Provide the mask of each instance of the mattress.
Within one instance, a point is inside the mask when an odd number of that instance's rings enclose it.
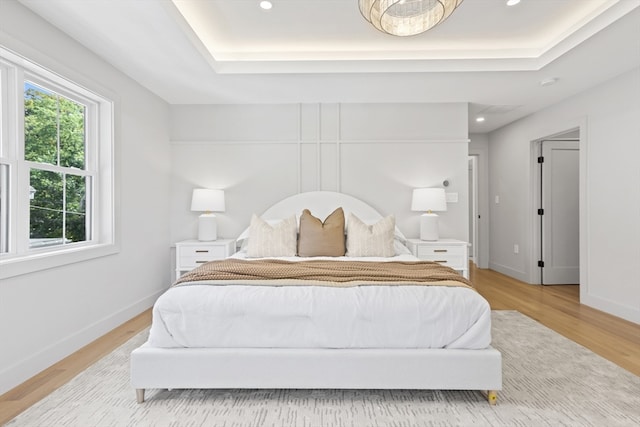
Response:
[[[164,348],[434,348],[481,349],[488,347],[491,340],[491,318],[489,303],[474,290],[462,287],[428,286],[363,286],[340,288],[317,286],[253,286],[249,284],[211,285],[191,284],[169,288],[157,301],[153,309],[153,319],[149,340],[150,346]],[[362,258],[342,257],[336,259],[376,261],[417,260],[411,254],[401,253],[394,257],[384,258]],[[303,260],[306,258],[294,257],[285,260]],[[233,256],[243,258],[243,251]]]

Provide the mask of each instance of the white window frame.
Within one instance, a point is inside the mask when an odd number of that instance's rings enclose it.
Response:
[[[8,193],[4,195],[5,204],[10,208],[5,213],[6,237],[5,252],[0,253],[0,279],[65,265],[115,253],[118,249],[115,236],[114,157],[114,102],[107,98],[18,55],[0,46],[0,80],[2,97],[0,111],[2,123],[0,135],[0,164],[8,169]],[[87,212],[92,214],[88,240],[69,244],[39,248],[29,248],[29,174],[32,163],[24,159],[24,81],[29,81],[58,93],[86,106],[86,133],[87,137],[85,169],[92,177],[92,188],[86,191],[91,195]],[[51,165],[49,169],[57,171],[59,167]]]

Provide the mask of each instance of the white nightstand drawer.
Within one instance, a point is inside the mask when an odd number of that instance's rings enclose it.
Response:
[[[183,269],[192,269],[212,260],[220,259],[221,258],[193,257],[181,257],[179,263],[180,267]]]
[[[464,266],[464,257],[460,256],[452,256],[446,257],[431,256],[427,257],[418,257],[422,260],[436,262],[445,265],[454,269],[462,269]]]
[[[461,258],[465,256],[467,251],[465,247],[457,246],[447,246],[437,247],[431,246],[417,245],[416,257],[423,258],[427,257],[432,258],[442,258],[457,257]]]
[[[209,260],[218,259],[226,257],[228,252],[226,246],[205,246],[201,247],[195,246],[180,247],[180,258],[182,259],[197,258]]]

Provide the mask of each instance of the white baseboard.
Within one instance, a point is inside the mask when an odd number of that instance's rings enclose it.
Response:
[[[516,270],[506,266],[492,262],[489,262],[489,269],[496,271],[503,274],[521,281],[527,283],[529,283],[528,275],[524,272]]]
[[[640,307],[635,307],[624,306],[616,302],[586,294],[580,294],[580,302],[585,305],[629,321],[640,325]]]
[[[104,335],[152,306],[155,301],[165,290],[162,290],[140,300],[117,312],[95,322],[81,329],[75,333],[48,346],[31,356],[0,371],[0,395],[8,391],[73,353],[98,338]]]

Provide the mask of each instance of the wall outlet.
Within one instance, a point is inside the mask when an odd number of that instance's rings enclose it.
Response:
[[[519,246],[518,244],[514,244],[513,249],[514,254],[518,254],[519,252]]]

